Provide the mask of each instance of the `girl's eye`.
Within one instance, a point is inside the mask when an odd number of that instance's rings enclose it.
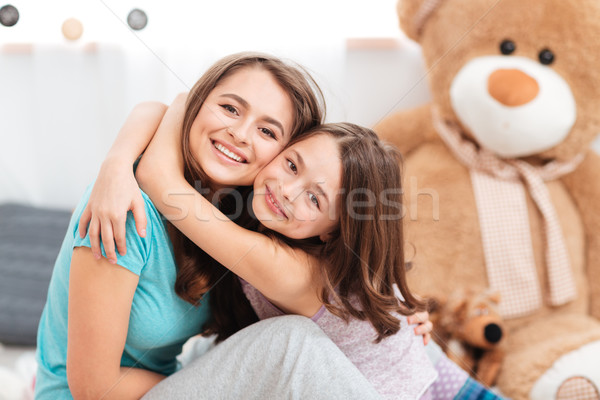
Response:
[[[225,104],[220,106],[227,111],[236,115],[238,115],[237,109],[234,107],[228,104]]]
[[[288,166],[290,169],[294,174],[297,173],[297,168],[296,166],[291,160],[287,159],[288,165]]]
[[[260,128],[261,131],[266,135],[274,139],[276,139],[277,138],[273,131],[267,128]]]
[[[312,193],[309,193],[309,198],[311,202],[317,206],[318,209],[319,207],[319,202],[317,196]]]

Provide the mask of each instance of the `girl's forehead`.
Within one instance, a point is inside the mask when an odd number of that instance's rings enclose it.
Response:
[[[332,174],[339,175],[341,168],[341,161],[338,144],[335,138],[328,134],[318,134],[298,142],[289,147],[287,154],[295,157],[295,162],[307,172],[321,176],[331,178]]]
[[[324,146],[329,150],[333,148],[337,149],[336,139],[332,136],[324,132],[320,132],[306,138],[300,139],[296,142],[288,147],[289,149],[300,148],[311,148],[315,147]]]

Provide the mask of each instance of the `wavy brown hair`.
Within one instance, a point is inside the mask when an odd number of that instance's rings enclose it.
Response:
[[[336,123],[319,126],[290,142],[288,146],[316,135],[328,134],[336,140],[342,165],[341,191],[338,197],[339,223],[324,244],[317,237],[300,240],[294,240],[260,229],[265,233],[292,247],[301,248],[318,259],[318,270],[322,278],[321,299],[328,310],[347,321],[351,317],[369,321],[378,334],[377,341],[394,334],[400,329],[400,322],[395,313],[408,315],[427,309],[427,303],[413,295],[407,286],[402,216],[401,157],[396,149],[382,142],[372,130],[349,123]],[[351,203],[368,204],[359,208],[352,208]],[[395,287],[399,289],[402,299],[398,298]]]
[[[317,84],[307,71],[300,67],[266,54],[245,52],[231,55],[218,61],[205,72],[191,90],[187,98],[182,130],[182,146],[185,178],[192,186],[213,189],[213,184],[194,157],[189,144],[191,127],[205,100],[213,89],[224,79],[245,68],[257,68],[268,71],[289,96],[293,105],[293,123],[291,133],[292,140],[324,121],[325,105],[322,92]],[[204,335],[217,334],[217,342],[222,340],[254,322],[258,319],[242,291],[238,278],[197,246],[171,224],[168,224],[169,232],[173,245],[177,268],[175,291],[183,299],[193,304],[198,304],[204,295],[210,290],[211,318],[205,326]],[[237,199],[231,194],[212,202],[226,215],[237,216],[233,221],[249,229],[257,225],[250,217],[246,209],[240,213]],[[247,200],[251,187],[239,187],[236,192],[242,194],[243,204],[248,204]]]

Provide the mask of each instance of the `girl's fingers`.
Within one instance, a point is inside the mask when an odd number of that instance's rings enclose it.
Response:
[[[116,264],[116,259],[117,261],[115,250],[114,239],[111,221],[108,219],[104,219],[101,224],[102,245],[104,245],[105,255],[109,262]]]
[[[101,258],[100,233],[100,221],[96,218],[92,218],[89,225],[89,236],[91,247],[92,253],[97,260]]]
[[[408,323],[411,324],[420,324],[429,321],[429,314],[426,310],[422,312],[418,312],[414,314],[407,317]]]
[[[132,203],[132,208],[131,208],[137,230],[140,237],[146,237],[146,232],[147,222],[145,210],[145,204],[142,195],[138,190],[138,196],[135,197]]]
[[[123,218],[119,218],[113,222],[112,226],[114,235],[115,242],[117,247],[117,250],[121,256],[125,255],[127,251],[126,246],[126,216]]]
[[[415,333],[419,335],[423,335],[427,333],[430,333],[432,329],[433,324],[429,321],[427,321],[427,322],[419,324],[416,328],[415,326]]]
[[[90,211],[89,207],[90,207],[88,202],[80,218],[79,223],[78,229],[80,237],[81,239],[85,238],[87,232],[88,226],[92,217],[91,211]]]
[[[431,338],[431,334],[430,333],[426,333],[428,334],[423,335],[423,342],[425,346],[430,342]]]

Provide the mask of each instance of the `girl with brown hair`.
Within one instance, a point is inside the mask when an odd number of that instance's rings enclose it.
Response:
[[[406,316],[425,309],[425,303],[412,295],[406,284],[403,253],[401,182],[397,153],[381,142],[371,130],[351,124],[327,124],[316,127],[295,140],[258,174],[254,182],[252,209],[260,225],[257,232],[236,225],[191,187],[180,171],[185,159],[177,149],[181,139],[177,132],[176,114],[167,111],[160,128],[141,160],[137,175],[139,183],[174,225],[219,262],[239,276],[245,293],[260,318],[286,314],[298,314],[311,318],[323,329],[385,398],[421,398],[438,375],[424,352],[422,341],[408,327]]]
[[[292,140],[284,150],[258,174],[254,182],[252,209],[258,225],[253,232],[234,224],[191,187],[181,173],[183,155],[178,150],[178,117],[172,109],[167,111],[158,131],[141,161],[137,176],[141,186],[176,227],[223,265],[239,276],[245,294],[261,319],[287,314],[304,315],[316,322],[384,398],[421,398],[496,399],[494,395],[441,354],[431,361],[424,353],[421,340],[414,336],[406,316],[425,309],[426,303],[412,295],[406,283],[402,227],[403,216],[401,178],[398,153],[380,141],[372,130],[348,123],[320,125]],[[185,385],[185,378],[174,377],[170,387]]]
[[[128,242],[128,252],[110,262],[93,251],[98,233],[112,237],[112,225],[103,223],[100,229],[93,219],[89,229],[93,235],[81,237],[76,233],[90,194],[89,188],[73,215],[53,272],[47,299],[38,330],[36,398],[139,398],[150,388],[177,369],[176,357],[187,339],[209,328],[225,337],[256,320],[249,304],[241,301],[243,294],[231,300],[231,289],[240,284],[234,278],[215,286],[208,299],[202,296],[223,276],[220,266],[167,224],[148,197],[137,192],[135,218],[144,220],[144,226],[138,225],[138,237],[133,216],[119,220],[115,234],[123,227],[123,236],[116,239]],[[200,79],[191,91],[185,120],[186,152],[190,157],[184,173],[191,179],[200,182],[211,193],[222,193],[219,200],[223,211],[228,212],[234,200],[225,190],[251,184],[259,170],[278,154],[291,139],[321,122],[323,114],[320,92],[310,77],[298,68],[269,55],[245,53],[228,56],[214,64]],[[122,151],[133,150],[130,166],[150,138],[127,134],[131,130],[153,133],[164,111],[164,105],[145,104],[131,116],[115,144],[113,156],[129,157]],[[221,129],[224,121],[236,131]],[[212,310],[220,308],[228,310],[220,314]],[[245,135],[245,145],[239,135]]]

